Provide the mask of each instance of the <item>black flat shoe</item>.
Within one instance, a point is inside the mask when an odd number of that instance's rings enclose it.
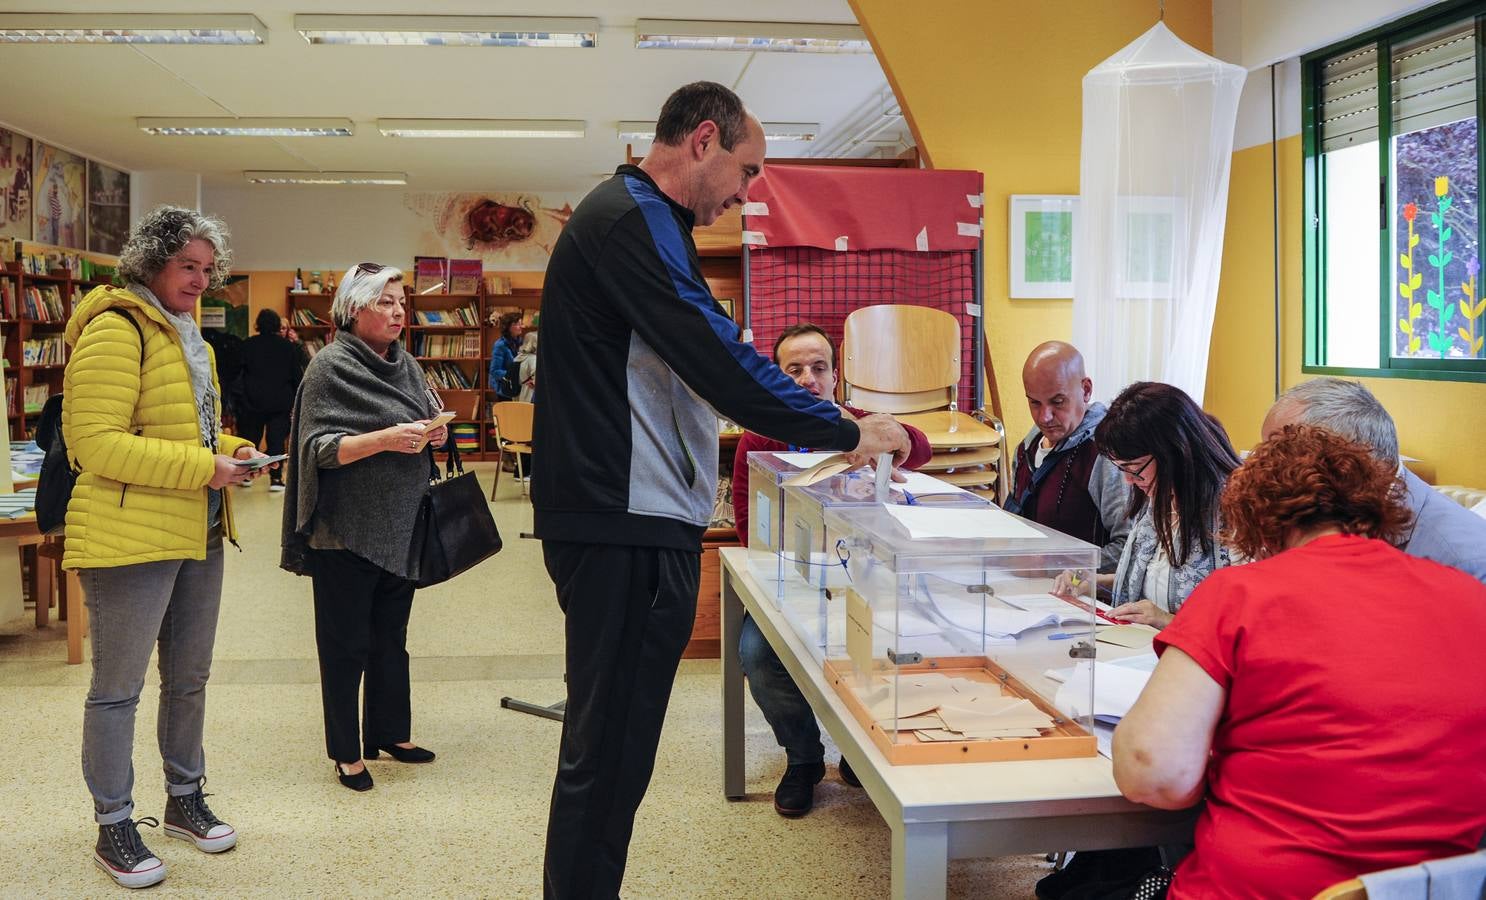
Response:
[[[371,790],[374,785],[370,772],[365,768],[360,772],[353,774],[347,774],[341,769],[341,764],[337,762],[335,768],[338,779],[343,786],[358,792],[365,792]]]
[[[434,761],[436,754],[424,748],[416,746],[409,748],[400,747],[395,745],[384,745],[363,754],[365,759],[377,759],[380,751],[385,751],[395,760],[404,763],[426,763]]]

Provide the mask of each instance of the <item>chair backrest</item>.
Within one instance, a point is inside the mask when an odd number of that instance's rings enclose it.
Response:
[[[1367,896],[1366,888],[1359,879],[1351,879],[1333,885],[1316,894],[1313,900],[1366,900]]]
[[[495,419],[497,432],[501,440],[519,443],[529,443],[533,441],[534,404],[530,402],[514,401],[502,401],[494,404],[492,411]]]
[[[840,362],[844,400],[867,411],[899,414],[945,408],[955,401],[961,370],[961,339],[959,323],[947,312],[920,306],[885,304],[856,309],[845,320]]]

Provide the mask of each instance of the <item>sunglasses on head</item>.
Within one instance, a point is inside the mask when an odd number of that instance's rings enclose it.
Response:
[[[358,264],[355,271],[362,274],[374,275],[387,267],[376,263],[364,262]]]

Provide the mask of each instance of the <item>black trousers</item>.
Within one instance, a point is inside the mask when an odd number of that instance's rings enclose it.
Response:
[[[567,703],[547,831],[544,896],[571,900],[619,897],[635,815],[648,786],[676,670],[693,628],[701,553],[652,547],[574,544],[544,541],[544,559],[566,618]]]
[[[409,660],[405,645],[415,583],[389,573],[348,550],[314,550],[313,555],[313,585],[316,637],[320,669],[327,753],[331,759],[345,763],[354,762],[378,747],[411,740]],[[363,715],[358,723],[357,706],[358,693],[363,693]]]
[[[270,455],[279,455],[285,452],[285,446],[290,428],[290,415],[288,411],[277,413],[263,414],[241,409],[237,412],[236,427],[239,435],[257,447],[266,434],[266,452]],[[281,468],[270,471],[271,480],[276,482],[282,479]]]

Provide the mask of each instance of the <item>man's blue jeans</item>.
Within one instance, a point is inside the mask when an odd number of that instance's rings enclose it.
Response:
[[[742,622],[738,649],[742,668],[747,678],[751,694],[771,727],[779,744],[785,749],[789,766],[817,764],[824,762],[824,750],[814,713],[777,655],[749,614],[745,615]]]

